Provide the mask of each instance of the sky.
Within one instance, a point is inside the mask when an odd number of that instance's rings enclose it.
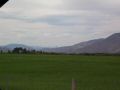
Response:
[[[92,40],[90,39],[104,38],[114,33],[116,33],[120,32],[120,0],[9,0],[9,2],[3,6],[0,10],[0,45],[4,45],[13,43],[30,45],[33,46],[52,47],[67,46],[75,44],[83,41]]]

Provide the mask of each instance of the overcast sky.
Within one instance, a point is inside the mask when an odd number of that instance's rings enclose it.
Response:
[[[120,0],[10,0],[4,7],[0,8],[0,45],[15,43],[30,45],[48,47],[72,45],[80,42],[92,39],[103,38],[108,36],[114,33],[120,32]]]

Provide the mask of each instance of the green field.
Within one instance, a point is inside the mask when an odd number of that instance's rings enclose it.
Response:
[[[120,90],[120,57],[118,56],[89,56],[69,55],[27,55],[4,54],[0,55],[0,88],[3,90],[71,90],[71,82],[72,78],[76,79],[77,81],[78,90]]]

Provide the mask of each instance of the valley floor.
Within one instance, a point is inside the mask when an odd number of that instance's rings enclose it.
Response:
[[[77,86],[78,90],[120,90],[120,56],[90,56],[70,55],[28,55],[8,54],[0,54],[0,86],[1,90],[71,90],[71,82],[72,78],[76,79],[77,81]]]

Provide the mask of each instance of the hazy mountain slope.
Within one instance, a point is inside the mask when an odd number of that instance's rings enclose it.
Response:
[[[0,51],[7,52],[9,49],[5,47],[0,46]]]
[[[117,34],[114,34],[107,38],[98,42],[96,42],[92,44],[79,49],[74,51],[74,53],[119,53],[120,51],[120,33],[115,33]]]
[[[84,42],[79,43],[72,46],[61,47],[57,48],[48,49],[44,50],[48,52],[65,53],[120,53],[120,33],[115,33],[117,34],[114,34],[108,37],[109,38],[101,39],[97,39]]]
[[[83,42],[70,46],[61,47],[57,48],[53,48],[44,50],[44,51],[51,52],[64,53],[75,53],[75,51],[79,49],[92,44],[96,42],[98,42],[104,39],[94,39],[96,40],[92,40],[84,42]]]
[[[35,46],[29,46],[22,44],[7,44],[9,45],[1,46],[0,45],[0,50],[4,51],[13,50],[15,48],[19,47],[24,48],[28,50],[34,50],[39,51],[43,49],[43,47]]]
[[[25,48],[29,50],[31,50],[33,48],[22,44],[10,44],[5,46],[4,47],[4,48],[8,48],[9,50],[13,50],[14,48],[19,47]]]
[[[97,42],[99,42],[105,39],[94,39],[96,40],[92,40],[84,42],[79,43],[72,46],[73,47],[75,48],[73,49],[78,49],[83,48],[89,45],[91,45]]]
[[[63,53],[120,53],[120,33],[116,33],[104,39],[97,39],[84,42],[79,43],[71,46],[68,46],[56,48],[45,48],[32,46],[28,46],[20,44],[10,44],[5,46],[1,46],[0,49],[0,50],[5,51],[12,50],[17,47],[20,47],[25,48],[29,50],[33,50],[34,49],[39,51],[40,50],[47,52]]]

